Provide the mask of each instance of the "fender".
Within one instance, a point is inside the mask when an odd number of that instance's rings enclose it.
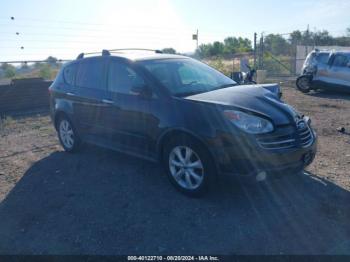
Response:
[[[161,160],[162,156],[161,151],[163,143],[163,140],[166,136],[171,134],[172,133],[183,133],[193,137],[197,140],[204,145],[211,155],[216,167],[219,168],[219,164],[217,162],[216,158],[214,157],[214,153],[206,141],[199,136],[195,133],[185,128],[181,128],[176,127],[172,128],[169,128],[163,131],[159,137],[158,138],[156,143],[156,147],[158,159],[158,161]]]
[[[66,114],[70,119],[72,119],[74,118],[73,109],[73,105],[72,101],[69,101],[65,99],[61,98],[56,98],[54,102],[54,108],[55,115],[53,116],[53,120],[55,124],[57,115],[61,114],[62,113]]]

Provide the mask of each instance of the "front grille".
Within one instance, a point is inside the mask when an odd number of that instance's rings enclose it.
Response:
[[[306,147],[312,144],[313,140],[313,136],[312,132],[307,123],[306,124],[303,120],[297,123],[297,129],[291,130],[286,134],[274,135],[268,136],[264,136],[257,138],[257,141],[260,146],[265,149],[285,149],[292,148],[300,146],[302,147]]]
[[[294,147],[296,143],[296,139],[291,135],[284,135],[280,136],[274,136],[266,138],[260,138],[259,137],[258,142],[262,148],[269,149],[283,149],[290,148]]]
[[[300,141],[300,145],[303,147],[306,147],[313,143],[313,137],[312,132],[309,127],[305,122],[304,125],[301,126],[297,125],[299,127],[297,128]]]

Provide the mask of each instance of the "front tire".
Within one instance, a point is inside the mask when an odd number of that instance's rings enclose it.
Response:
[[[296,85],[300,92],[306,93],[310,92],[312,88],[311,87],[311,77],[308,75],[301,75],[303,76],[298,77],[296,81]]]
[[[79,149],[80,145],[80,140],[74,127],[69,119],[65,116],[61,116],[57,122],[57,127],[58,137],[61,144],[65,151],[70,152],[75,152]]]
[[[200,196],[207,192],[211,183],[216,175],[216,170],[214,162],[208,150],[200,143],[188,136],[180,136],[171,140],[165,147],[163,157],[163,163],[170,181],[179,191],[189,196],[196,197]]]

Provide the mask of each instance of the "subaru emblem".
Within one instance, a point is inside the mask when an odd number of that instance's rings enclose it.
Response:
[[[297,128],[300,129],[304,129],[305,127],[305,122],[303,121],[301,121],[297,123]]]

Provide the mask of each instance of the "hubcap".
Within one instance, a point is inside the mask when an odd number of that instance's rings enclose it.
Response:
[[[190,189],[192,190],[198,188],[201,184],[203,180],[204,174],[204,169],[201,161],[199,157],[191,148],[184,146],[176,146],[171,152],[169,158],[169,166],[171,174],[177,183],[182,187],[186,189]]]
[[[65,147],[66,147],[69,149],[71,149],[73,147],[74,143],[74,135],[73,130],[70,124],[67,120],[63,120],[60,122],[59,129],[59,133],[61,140]]]

